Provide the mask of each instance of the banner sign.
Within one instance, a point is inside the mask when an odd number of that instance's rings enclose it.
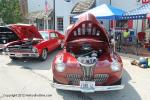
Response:
[[[142,4],[149,3],[150,1],[150,0],[142,0]]]

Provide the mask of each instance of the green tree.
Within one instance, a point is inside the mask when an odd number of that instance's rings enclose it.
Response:
[[[20,9],[19,0],[0,0],[0,18],[2,18],[4,22],[4,23],[8,24],[13,23],[21,22],[22,19],[20,18],[22,18]]]

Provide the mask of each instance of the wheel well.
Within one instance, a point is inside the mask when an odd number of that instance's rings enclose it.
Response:
[[[42,54],[43,50],[46,49],[48,52],[48,48],[46,48],[42,49],[41,50],[40,57]]]
[[[48,48],[43,48],[46,49],[48,52]]]

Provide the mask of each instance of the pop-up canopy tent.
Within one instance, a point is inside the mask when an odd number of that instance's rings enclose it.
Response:
[[[145,19],[150,18],[150,3],[143,5],[130,11],[124,13],[120,20],[136,20],[137,21],[136,32],[137,34],[138,32],[138,20],[141,19]],[[137,54],[138,54],[138,50],[141,49],[137,46],[139,48],[135,49],[137,50]],[[135,35],[138,36],[138,34]],[[136,39],[138,39],[137,37]],[[137,43],[138,45],[138,42]]]
[[[132,10],[125,13],[124,13],[122,17],[119,17],[123,20],[129,20],[132,19],[130,20],[143,19],[147,19],[145,18],[150,17],[149,15],[150,11],[150,3],[143,5],[137,8]]]
[[[73,17],[75,18],[73,19],[78,19],[78,16],[79,18],[82,14],[89,13],[93,14],[97,19],[108,19],[117,20],[121,18],[124,13],[124,11],[120,9],[114,7],[110,5],[105,4],[101,4],[103,5],[98,6],[83,13]]]

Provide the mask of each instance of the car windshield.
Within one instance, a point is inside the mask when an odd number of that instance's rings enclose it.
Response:
[[[48,40],[49,39],[49,35],[48,32],[40,32],[40,33],[42,36],[44,40]]]

